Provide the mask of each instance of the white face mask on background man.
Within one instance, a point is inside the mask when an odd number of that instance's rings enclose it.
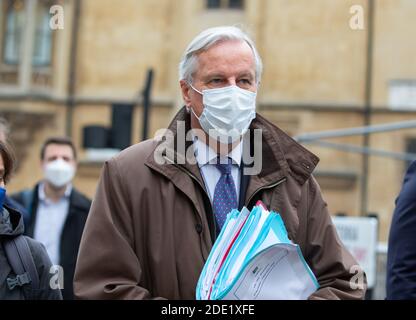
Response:
[[[60,158],[46,164],[44,167],[44,178],[54,186],[59,188],[64,186],[72,180],[75,174],[75,167],[71,164]]]
[[[246,133],[252,121],[256,116],[256,93],[242,89],[234,85],[222,88],[204,90],[201,92],[190,85],[193,90],[201,94],[203,98],[203,111],[199,117],[192,111],[200,123],[203,130],[213,138],[225,144],[235,142]]]

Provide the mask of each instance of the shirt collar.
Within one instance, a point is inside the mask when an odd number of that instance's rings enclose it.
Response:
[[[194,145],[193,143],[195,153],[195,157],[200,168],[208,164],[215,164],[217,160],[216,160],[218,156],[216,152],[209,146],[195,137],[193,137]],[[243,143],[241,142],[227,155],[233,160],[233,164],[240,166],[241,164]]]
[[[45,191],[45,184],[46,183],[42,182],[39,184],[38,193],[39,200],[43,201],[47,200],[47,197]],[[72,191],[72,184],[69,184],[66,189],[63,197],[61,198],[69,199],[70,195]]]

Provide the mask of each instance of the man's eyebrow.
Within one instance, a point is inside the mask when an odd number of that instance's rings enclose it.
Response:
[[[211,73],[213,74],[208,74],[204,76],[203,75],[203,80],[206,80],[214,78],[220,78],[227,77],[224,74],[220,73]],[[252,72],[248,71],[244,71],[239,74],[238,73],[238,77],[247,77],[254,78],[255,76]]]
[[[243,73],[239,74],[239,77],[247,77],[254,78],[254,74],[251,72],[245,71],[247,72],[241,72]]]
[[[224,74],[220,73],[214,73],[210,74],[207,74],[207,75],[203,77],[203,79],[216,78],[220,78],[224,77]]]

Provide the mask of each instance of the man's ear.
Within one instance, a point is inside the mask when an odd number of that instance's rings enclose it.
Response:
[[[180,83],[182,95],[184,102],[186,107],[191,107],[190,90],[191,89],[187,82],[185,80],[181,80]]]
[[[44,167],[45,169],[45,164],[43,160],[41,160],[39,164],[39,166],[43,173]]]

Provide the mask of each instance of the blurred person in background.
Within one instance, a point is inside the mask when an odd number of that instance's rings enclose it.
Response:
[[[416,160],[409,167],[405,176],[401,191],[396,201],[396,205],[391,224],[388,245],[387,274],[386,289],[387,299],[399,300],[403,299],[407,300],[412,299],[416,299]]]
[[[0,141],[2,142],[6,142],[10,130],[9,125],[6,119],[2,117],[0,117]]]
[[[6,143],[7,145],[9,138],[10,128],[9,124],[5,118],[0,117],[0,142]],[[23,206],[13,199],[6,195],[5,199],[4,200],[4,204],[20,212],[23,216],[23,217],[27,217],[28,216],[28,212],[27,211]]]
[[[13,208],[4,203],[6,192],[5,186],[10,178],[14,165],[14,157],[9,147],[4,141],[0,141],[0,300],[35,300],[40,299],[51,300],[62,299],[60,290],[51,286],[52,276],[55,274],[50,272],[52,264],[44,246],[39,242],[28,237],[22,236],[24,229],[23,219],[20,213]],[[33,266],[32,273],[24,268],[25,273],[17,273],[14,267],[13,258],[18,258]],[[20,241],[25,246],[26,250],[19,246],[16,241]],[[32,279],[31,275],[37,279]]]
[[[53,263],[62,267],[64,275],[64,287],[62,293],[64,299],[73,299],[73,279],[80,241],[91,203],[89,199],[74,188],[72,182],[76,172],[77,160],[76,150],[72,141],[65,137],[53,137],[46,140],[41,149],[40,156],[44,179],[37,184],[32,190],[24,190],[11,197],[25,207],[29,214],[26,223],[26,234],[30,236],[44,244]]]

